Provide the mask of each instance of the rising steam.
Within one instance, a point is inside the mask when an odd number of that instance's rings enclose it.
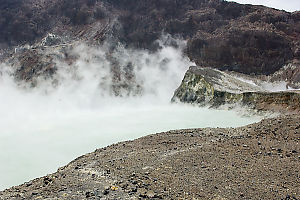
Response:
[[[115,142],[136,138],[147,134],[175,129],[214,126],[224,127],[244,125],[258,120],[258,118],[242,118],[232,111],[220,111],[183,105],[173,105],[169,103],[175,90],[179,85],[188,67],[193,64],[181,53],[186,43],[176,39],[176,47],[168,45],[167,39],[159,43],[161,47],[157,52],[149,52],[145,50],[126,49],[120,45],[112,49],[109,45],[98,47],[92,47],[85,44],[73,45],[67,53],[73,58],[71,62],[59,57],[55,58],[56,74],[35,77],[33,88],[31,82],[16,80],[14,67],[2,64],[0,68],[0,107],[1,111],[0,120],[1,131],[0,136],[0,190],[54,171],[58,168],[80,155]]]

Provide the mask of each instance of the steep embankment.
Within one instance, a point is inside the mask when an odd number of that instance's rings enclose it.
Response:
[[[258,123],[235,129],[229,128],[178,130],[148,136],[132,141],[119,143],[80,157],[64,167],[60,168],[57,172],[10,189],[0,192],[0,199],[88,199],[180,199],[265,199],[300,199],[299,165],[300,153],[299,141],[300,137],[299,115],[295,115],[263,120]]]
[[[184,78],[180,86],[175,92],[172,100],[189,103],[193,103],[203,105],[210,105],[214,107],[218,107],[224,105],[231,106],[240,105],[249,107],[259,111],[268,111],[285,113],[288,112],[300,112],[300,91],[291,89],[287,82],[272,82],[264,81],[255,77],[251,77],[246,75],[229,72],[220,71],[212,68],[191,67],[186,73]],[[270,76],[269,80],[275,76]]]

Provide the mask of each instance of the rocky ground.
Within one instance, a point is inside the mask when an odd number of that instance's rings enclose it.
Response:
[[[66,166],[61,168],[55,173],[6,190],[0,193],[0,199],[112,199],[287,199],[300,199],[300,115],[288,115],[264,120],[258,123],[238,128],[214,128],[179,130],[166,132],[148,136],[132,141],[123,142],[99,149],[92,153],[79,157]]]

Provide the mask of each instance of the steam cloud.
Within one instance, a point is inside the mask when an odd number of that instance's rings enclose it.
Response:
[[[156,52],[127,49],[121,46],[112,51],[108,45],[97,48],[82,44],[76,45],[70,53],[75,59],[71,65],[61,60],[56,59],[57,72],[51,77],[38,76],[36,86],[32,87],[26,82],[15,81],[13,68],[4,64],[0,65],[0,107],[1,111],[0,120],[1,131],[0,136],[0,189],[4,189],[10,186],[22,183],[31,179],[54,171],[59,167],[66,164],[77,156],[112,143],[135,138],[152,133],[183,128],[240,126],[257,121],[259,117],[244,118],[231,111],[223,111],[169,103],[175,90],[179,85],[188,67],[193,64],[181,53],[186,43],[179,40],[176,41],[176,48],[168,45],[168,38],[160,41],[161,48]]]

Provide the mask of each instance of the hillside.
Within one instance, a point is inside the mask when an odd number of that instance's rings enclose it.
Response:
[[[236,3],[217,0],[189,0],[181,1],[159,0],[136,1],[130,0],[105,0],[101,1],[93,0],[76,0],[72,1],[62,0],[45,1],[41,0],[0,0],[0,48],[2,53],[18,45],[33,44],[45,37],[49,32],[64,38],[66,43],[76,40],[82,40],[97,44],[109,39],[113,41],[119,41],[127,46],[144,49],[154,50],[159,47],[155,41],[160,38],[162,33],[168,33],[175,37],[179,37],[188,40],[187,54],[191,60],[195,61],[197,65],[232,70],[244,73],[267,74],[273,73],[288,63],[299,63],[300,51],[300,12],[289,13],[261,6],[241,5]]]

